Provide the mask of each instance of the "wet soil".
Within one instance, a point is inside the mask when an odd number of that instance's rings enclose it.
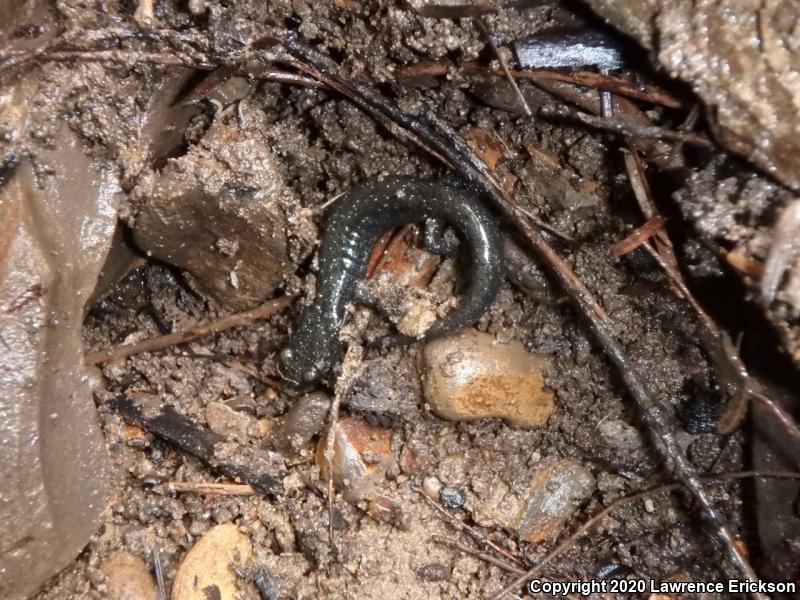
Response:
[[[329,545],[327,503],[314,456],[314,442],[291,460],[282,495],[275,499],[168,493],[159,485],[171,481],[207,482],[219,480],[204,464],[111,413],[103,403],[122,391],[151,393],[203,426],[208,404],[224,402],[269,427],[291,408],[296,396],[281,380],[275,359],[298,315],[300,305],[269,319],[179,347],[103,365],[96,393],[99,416],[111,459],[112,499],[102,527],[78,559],[35,597],[39,600],[105,597],[101,564],[121,548],[142,557],[150,567],[157,549],[168,584],[191,544],[214,524],[234,521],[253,543],[252,569],[241,574],[241,598],[259,598],[256,573],[265,569],[282,598],[477,598],[498,590],[513,577],[496,566],[431,540],[434,534],[472,544],[424,501],[417,490],[428,475],[466,494],[466,505],[450,512],[470,525],[497,489],[524,490],[536,466],[550,459],[570,458],[590,468],[598,489],[571,517],[561,536],[616,499],[671,481],[645,436],[632,442],[601,434],[601,423],[621,421],[645,431],[617,375],[564,295],[523,251],[534,289],[509,276],[495,302],[475,327],[552,357],[545,383],[555,392],[556,408],[546,427],[524,432],[496,419],[458,424],[432,416],[419,392],[418,347],[368,352],[369,368],[368,403],[356,397],[342,408],[394,429],[393,450],[414,460],[401,460],[378,488],[402,509],[404,528],[374,519],[362,508],[338,499],[333,516],[334,546]],[[431,87],[410,89],[394,83],[391,66],[442,58],[469,60],[487,56],[486,40],[470,20],[425,19],[401,4],[284,2],[238,2],[234,8],[210,2],[208,11],[193,17],[181,3],[157,3],[156,17],[164,28],[198,25],[222,30],[269,21],[287,23],[318,48],[338,58],[350,75],[377,83],[409,113],[424,103],[457,130],[478,127],[496,135],[504,154],[497,173],[516,179],[515,197],[526,208],[573,239],[559,249],[618,324],[615,332],[653,393],[675,410],[675,431],[701,475],[738,471],[748,463],[744,430],[725,437],[698,431],[692,406],[699,397],[714,415],[722,406],[713,369],[699,344],[697,319],[674,294],[648,256],[637,252],[615,263],[608,258],[608,247],[625,236],[638,217],[624,172],[619,139],[564,122],[530,119],[485,106],[471,91],[472,81],[457,70]],[[323,89],[257,81],[228,111],[204,102],[191,126],[201,131],[217,118],[234,127],[245,119],[249,134],[263,136],[276,156],[287,187],[319,225],[324,213],[311,210],[340,193],[383,174],[433,178],[444,171],[415,147],[398,140],[343,98]],[[723,579],[710,539],[679,496],[667,489],[617,511],[544,571],[551,579],[589,578],[622,571],[647,578]],[[37,67],[54,88],[75,91],[41,109],[63,112],[75,130],[95,142],[94,151],[116,163],[128,184],[120,215],[129,226],[135,224],[138,202],[135,183],[154,167],[123,150],[138,135],[126,104],[147,99],[168,68],[138,65],[128,69],[85,64],[77,69],[56,63]],[[181,329],[221,314],[170,266],[149,261],[129,274],[89,310],[83,333],[87,353]],[[688,185],[666,178],[657,198],[676,218],[670,226],[680,241],[679,253],[710,309],[724,301],[713,292],[718,282],[732,282],[709,243],[735,234],[718,222],[738,217],[711,214],[720,204],[676,205],[666,192],[707,185],[700,174]],[[510,40],[564,20],[558,11],[546,6],[504,10],[486,20],[498,39]],[[537,185],[537,168],[527,147],[542,149],[568,168],[590,201],[566,205],[561,185]],[[711,494],[736,531],[749,540],[746,482],[713,487]],[[490,522],[474,526],[528,565],[545,555],[556,541],[526,545]],[[297,252],[297,272],[284,282],[282,291],[310,298],[315,276],[307,253]],[[764,226],[771,208],[754,193],[736,205],[757,213],[742,236]],[[454,290],[458,267],[445,263],[432,290]],[[111,2],[107,10],[125,20],[132,19],[133,3]],[[402,412],[380,400],[382,388],[402,396]],[[735,332],[766,326],[758,319],[734,324]],[[87,22],[82,9],[70,2],[75,21]],[[386,328],[380,316],[373,315],[370,328]],[[246,443],[262,445],[256,433]]]

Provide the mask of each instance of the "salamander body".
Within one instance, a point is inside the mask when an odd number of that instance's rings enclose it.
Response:
[[[476,321],[496,296],[502,277],[502,248],[500,235],[494,219],[475,193],[454,183],[430,182],[406,178],[396,178],[363,185],[354,189],[341,199],[327,221],[321,241],[317,290],[313,303],[305,312],[287,347],[281,353],[281,372],[285,378],[296,383],[309,383],[317,380],[329,373],[338,360],[343,349],[337,333],[344,321],[348,304],[354,299],[359,281],[364,277],[372,249],[385,232],[401,225],[433,219],[451,226],[459,237],[461,244],[469,253],[471,270],[461,304],[449,314],[433,324],[426,333],[426,337],[446,334]]]

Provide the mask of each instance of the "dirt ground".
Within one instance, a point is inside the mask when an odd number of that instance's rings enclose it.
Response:
[[[267,145],[287,191],[288,268],[277,293],[305,298],[270,318],[193,341],[95,367],[95,399],[111,463],[111,500],[101,527],[77,560],[34,597],[40,600],[107,597],[102,565],[119,549],[137,555],[152,569],[157,552],[168,587],[187,551],[215,524],[234,522],[252,543],[253,557],[239,576],[240,598],[489,598],[515,577],[503,568],[441,542],[437,535],[484,553],[488,549],[458,529],[423,497],[423,482],[432,478],[464,497],[444,510],[518,558],[523,568],[534,564],[592,515],[617,500],[660,485],[664,488],[618,509],[545,568],[543,576],[555,580],[620,576],[704,581],[725,579],[714,543],[660,461],[624,385],[572,303],[532,255],[509,222],[498,215],[504,237],[517,248],[498,298],[474,327],[501,340],[514,340],[549,359],[545,380],[556,406],[546,425],[526,432],[496,418],[461,423],[439,419],[427,406],[419,383],[421,344],[386,351],[366,349],[367,368],[351,397],[343,399],[342,418],[357,416],[389,430],[395,463],[374,485],[402,516],[392,524],[373,517],[365,502],[350,503],[338,495],[333,512],[334,546],[329,543],[327,489],[314,454],[322,421],[308,424],[314,435],[301,451],[288,457],[282,493],[273,498],[172,492],[168,482],[224,482],[220,473],[111,411],[106,403],[122,392],[152,394],[197,424],[207,426],[208,406],[219,402],[245,417],[244,446],[260,447],[298,398],[281,378],[276,361],[315,285],[314,241],[326,213],[318,208],[339,194],[384,174],[436,178],[446,171],[414,145],[397,138],[340,95],[326,89],[251,78],[230,98],[196,100],[182,132],[186,141],[154,164],[140,142],[142,115],[179,67],[80,61],[37,64],[49,100],[37,107],[37,133],[24,141],[31,153],[55,137],[55,116],[90,143],[90,153],[117,166],[123,191],[119,211],[128,239],[166,161],[183,157],[213,124],[223,124]],[[614,261],[608,250],[643,221],[624,169],[621,137],[565,120],[527,117],[486,102],[487,91],[504,92],[505,79],[486,81],[459,68],[455,63],[493,59],[484,35],[471,19],[426,19],[402,3],[340,2],[189,2],[156,2],[155,18],[162,29],[254,32],[265,22],[288,25],[319,50],[336,58],[353,79],[371,82],[412,115],[425,106],[467,136],[490,131],[499,179],[510,182],[519,205],[572,240],[555,244],[615,322],[614,332],[651,392],[673,410],[677,442],[704,478],[753,467],[754,435],[750,421],[727,436],[714,432],[725,398],[715,366],[702,345],[699,320],[649,255],[640,249]],[[688,149],[684,172],[668,172],[651,163],[646,171],[658,207],[667,217],[679,264],[701,303],[740,343],[744,360],[775,389],[791,389],[798,374],[754,300],[756,287],[719,257],[743,240],[762,256],[783,190],[742,160],[722,152]],[[89,307],[82,334],[87,353],[185,329],[230,312],[179,268],[141,252],[133,268]],[[595,483],[556,534],[539,543],[521,542],[492,510],[505,493],[525,494],[538,467],[566,458],[590,470]],[[552,26],[585,26],[585,12],[532,1],[484,17],[499,46]],[[759,493],[748,478],[709,486],[707,490],[756,563],[769,551],[759,546]],[[132,21],[136,2],[103,2],[104,15],[81,2],[59,2],[60,17],[93,29]],[[453,60],[446,76],[398,84],[395,72],[405,64]],[[428,290],[441,302],[458,290],[460,262],[443,261]],[[679,126],[687,110],[637,104],[662,125]],[[360,311],[367,339],[391,328],[379,313]],[[643,67],[639,76],[684,96],[688,90]],[[185,119],[170,112],[165,123]]]

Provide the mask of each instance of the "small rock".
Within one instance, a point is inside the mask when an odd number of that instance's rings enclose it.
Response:
[[[341,491],[347,501],[353,502],[373,496],[377,484],[385,477],[386,473],[395,461],[391,446],[392,442],[392,430],[370,424],[358,417],[350,417],[339,420],[334,441],[334,454],[332,462],[332,476],[336,488]],[[316,459],[322,478],[327,480],[328,472],[325,456],[328,434],[321,436],[317,448]]]
[[[223,109],[246,97],[252,91],[252,83],[245,77],[235,76],[229,78],[209,92],[205,97],[221,109]]]
[[[256,415],[256,401],[253,395],[248,393],[241,393],[237,395],[223,400],[223,403],[233,410],[244,412],[251,415]]]
[[[279,597],[280,587],[276,579],[266,567],[261,567],[256,570],[254,576],[254,582],[261,596],[265,600],[275,600]]]
[[[391,499],[385,496],[377,495],[369,501],[367,508],[368,514],[377,521],[393,524],[403,530],[408,530],[409,526],[408,521],[401,506]]]
[[[239,531],[233,523],[214,526],[198,540],[185,556],[176,573],[171,596],[171,600],[207,600],[211,598],[219,600],[237,600],[237,577],[234,567],[243,568],[251,557],[251,544],[247,536]]]
[[[308,220],[287,193],[275,158],[262,137],[216,122],[199,142],[180,158],[170,160],[157,177],[143,180],[135,194],[145,200],[133,224],[134,239],[139,247],[151,256],[186,270],[194,287],[227,308],[241,310],[263,302],[294,267],[290,249],[290,238],[299,233],[305,239]]]
[[[453,420],[472,420],[490,417],[500,417],[521,428],[531,428],[545,424],[554,407],[553,393],[544,387],[543,371],[547,364],[545,357],[529,353],[518,343],[501,344],[493,336],[468,328],[453,336],[431,340],[426,344],[424,352],[423,385],[425,398],[435,413],[443,418]]]
[[[422,489],[425,494],[429,497],[433,499],[438,499],[442,490],[442,484],[440,480],[435,477],[430,476],[424,478],[422,484]]]
[[[597,428],[604,443],[611,448],[618,450],[628,450],[630,451],[640,449],[643,445],[643,440],[638,430],[624,421],[619,419],[612,420],[604,420],[597,424]]]
[[[432,582],[445,581],[450,578],[450,569],[446,566],[440,563],[429,563],[417,569],[417,574],[421,580]]]
[[[429,461],[419,455],[419,453],[409,445],[405,445],[402,449],[400,455],[400,468],[403,473],[413,475],[421,475],[426,471]]]
[[[319,433],[323,428],[330,408],[331,400],[329,396],[322,392],[313,392],[299,396],[278,425],[269,434],[268,442],[271,447],[283,453],[298,454],[307,448],[313,437]]]
[[[455,509],[464,506],[466,499],[466,494],[461,490],[454,488],[446,487],[441,489],[440,496],[441,503],[448,508]]]
[[[371,414],[389,423],[416,422],[420,409],[421,389],[416,367],[408,357],[398,352],[392,352],[387,356],[374,360],[366,360],[363,372],[353,383],[351,391],[343,401],[350,411]]]
[[[302,587],[308,580],[308,573],[314,569],[304,555],[298,552],[285,551],[279,554],[268,553],[263,557],[264,563],[263,568],[268,570],[271,581],[267,588],[278,592],[271,598],[263,593],[264,589],[260,586],[264,600],[274,600],[288,598],[297,598],[304,597],[303,593],[298,593],[298,589]]]
[[[711,401],[702,399],[701,400],[688,402],[684,404],[679,412],[679,418],[685,430],[691,434],[716,433],[720,420],[720,405]]]
[[[233,441],[245,443],[251,438],[258,437],[259,433],[256,419],[248,414],[235,410],[226,404],[221,402],[211,402],[206,406],[205,413],[207,424],[211,430]]]
[[[603,471],[598,474],[596,480],[597,488],[601,493],[602,503],[608,504],[621,497],[627,485],[626,480],[620,475]]]
[[[102,565],[101,570],[106,577],[106,596],[115,600],[157,600],[157,590],[154,582],[144,562],[138,557],[126,551],[119,551],[110,557],[106,563]]]
[[[530,485],[521,499],[521,506],[511,526],[521,540],[533,543],[549,538],[559,533],[562,525],[580,503],[591,495],[595,488],[595,479],[585,466],[568,460],[561,460],[536,471]]]

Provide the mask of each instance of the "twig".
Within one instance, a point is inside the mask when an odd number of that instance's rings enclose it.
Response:
[[[622,240],[614,244],[610,249],[610,253],[614,258],[618,258],[631,252],[645,243],[662,229],[666,221],[662,216],[655,216],[647,221],[642,225],[631,232]]]
[[[468,525],[457,519],[449,513],[420,489],[418,488],[413,488],[418,494],[452,524],[466,532],[478,542],[490,548],[502,556],[522,567],[523,563],[520,559],[490,540],[478,531]]]
[[[713,147],[712,142],[704,136],[696,133],[684,131],[666,129],[658,126],[636,123],[613,117],[600,117],[584,112],[573,109],[564,105],[545,105],[540,108],[539,114],[546,117],[557,117],[575,120],[598,129],[611,131],[627,136],[675,141],[678,141],[701,147]]]
[[[570,243],[575,243],[574,239],[556,228],[550,225],[534,214],[521,206],[517,206],[517,210],[522,214],[523,214],[534,224],[540,229],[547,232],[564,241]]]
[[[342,398],[346,398],[352,384],[363,367],[363,348],[352,342],[348,347],[342,363],[342,373],[336,382],[335,391],[329,410],[329,424],[324,453],[325,464],[328,472],[327,483],[328,494],[327,503],[329,521],[328,523],[329,543],[334,549],[334,532],[333,525],[335,492],[334,487],[334,471],[335,443],[338,430],[338,419]]]
[[[166,29],[136,30],[117,25],[105,27],[101,30],[72,30],[53,42],[31,49],[0,49],[0,74],[34,60],[65,60],[82,57],[86,60],[116,60],[127,63],[138,55],[144,58],[144,62],[149,62],[147,55],[163,53],[171,59],[180,61],[184,65],[211,70],[218,65],[217,57],[208,52],[210,45],[205,37],[189,32],[182,32]],[[173,52],[140,53],[134,50],[106,47],[130,39],[152,42],[171,47]],[[228,52],[221,52],[225,57],[224,64],[236,64],[239,55],[231,48],[227,48]]]
[[[72,61],[117,63],[129,67],[141,64],[150,64],[162,66],[173,66],[204,70],[210,70],[214,68],[213,64],[198,62],[188,55],[177,52],[143,52],[132,50],[106,49],[102,50],[66,50],[45,52],[36,57],[37,62],[63,62]]]
[[[628,150],[623,149],[623,157],[630,184],[643,215],[649,220],[660,216],[653,198],[638,152],[634,147]],[[656,247],[669,263],[677,266],[677,260],[671,240],[665,230],[661,229],[655,235]]]
[[[245,73],[255,78],[287,84],[313,88],[325,88],[326,86],[320,82],[312,78],[295,73],[267,66],[263,66],[258,69]]]
[[[645,101],[670,108],[682,108],[686,102],[662,89],[648,84],[640,85],[613,75],[602,74],[594,71],[572,71],[566,72],[542,69],[510,69],[511,74],[516,80],[523,79],[536,83],[554,81],[614,92],[616,94]],[[421,75],[439,77],[444,76],[457,65],[445,60],[431,61],[396,66],[394,71],[396,79],[404,79]],[[501,75],[502,71],[496,68],[486,67],[478,61],[467,61],[458,65],[466,75]]]
[[[158,600],[166,600],[167,596],[166,589],[166,584],[158,545],[153,546],[153,561],[156,578],[158,595]]]
[[[477,17],[472,20],[478,29],[480,30],[497,59],[502,70],[510,84],[514,92],[521,104],[525,113],[528,117],[532,117],[533,114],[527,101],[519,88],[517,83],[509,68],[505,58],[496,45],[487,26],[481,17]]]
[[[193,482],[171,481],[155,487],[155,489],[166,492],[187,493],[205,494],[229,496],[243,496],[258,495],[257,491],[247,484],[216,483],[208,482]]]
[[[110,349],[85,355],[84,362],[88,365],[94,365],[131,356],[145,352],[151,352],[172,346],[187,343],[231,328],[250,324],[255,321],[265,318],[289,306],[292,300],[292,296],[285,296],[267,302],[253,309],[223,317],[215,321],[203,323],[182,332],[173,333]]]
[[[501,560],[490,554],[473,549],[457,541],[437,535],[432,535],[431,539],[436,542],[441,544],[450,546],[472,556],[474,556],[486,562],[494,565],[512,574],[521,575],[525,573],[525,571],[514,566],[505,561]]]

